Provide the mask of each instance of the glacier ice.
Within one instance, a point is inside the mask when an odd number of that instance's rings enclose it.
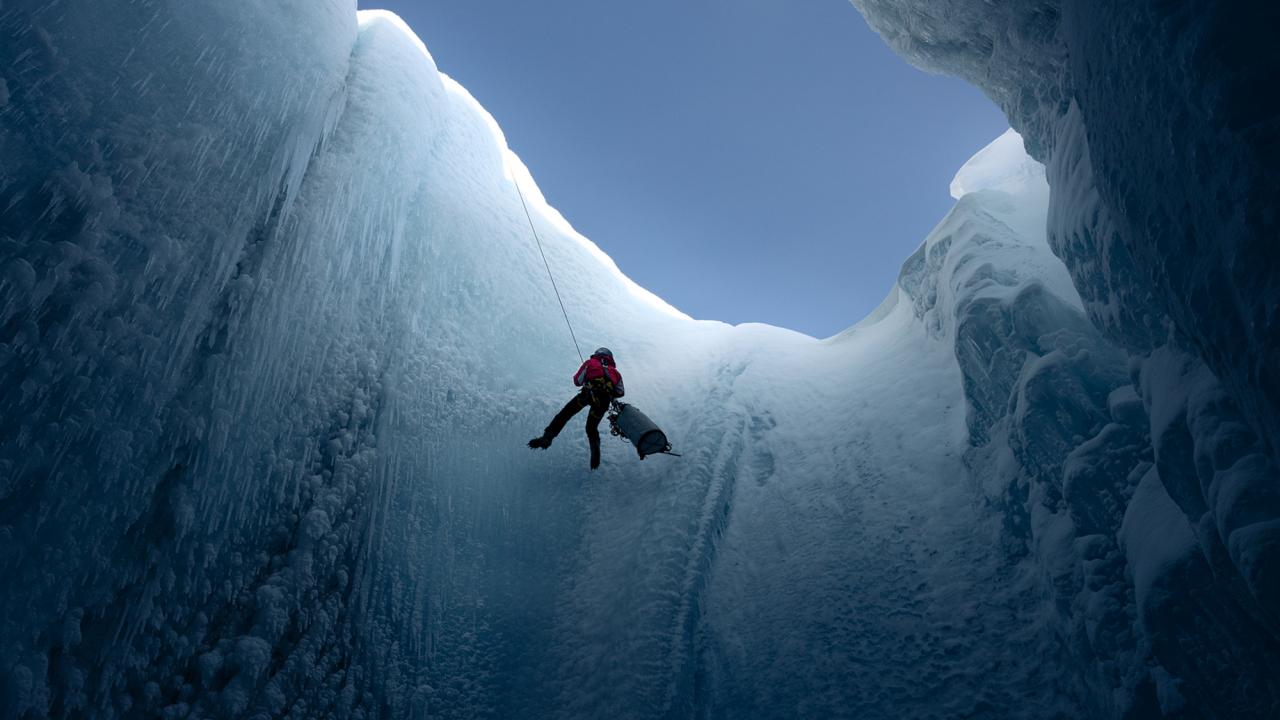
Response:
[[[952,197],[958,200],[967,194],[986,189],[1017,191],[1044,176],[1042,166],[1025,154],[1022,136],[1010,128],[998,138],[973,156],[957,173],[951,182],[950,189]]]
[[[1036,155],[1057,146],[1047,179],[1010,132],[976,155],[951,184],[958,202],[905,264],[887,299],[870,318],[825,341],[770,326],[693,320],[636,285],[549,205],[492,120],[395,17],[340,1],[209,3],[6,2],[0,9],[0,591],[0,717],[1035,717],[1266,714],[1277,702],[1274,614],[1258,600],[1274,590],[1274,461],[1250,407],[1185,343],[1156,343],[1128,326],[1149,291],[1118,241],[1094,257],[1069,243],[1122,232],[1094,180],[1085,122],[1074,104],[1063,118],[1010,111]],[[587,474],[584,438],[568,430],[550,452],[532,455],[522,444],[563,401],[576,358],[513,184],[520,182],[580,339],[615,349],[632,398],[687,452],[642,462],[606,437],[602,475]],[[1040,107],[1018,89],[1059,64],[1050,5],[982,7],[1013,18],[1002,36],[958,0],[942,5],[969,20],[934,29],[911,2],[874,3],[881,29],[905,26],[895,45],[934,32],[940,63],[991,62],[975,79],[995,94]]]
[[[965,0],[852,0],[872,25],[898,52],[927,69],[959,75],[984,89],[1022,133],[1032,155],[1046,164],[1052,190],[1049,213],[1049,243],[1066,264],[1092,321],[1126,351],[1128,371],[1148,413],[1155,479],[1189,522],[1198,551],[1178,564],[1152,562],[1168,571],[1149,579],[1166,591],[1144,594],[1138,609],[1157,668],[1151,673],[1162,712],[1266,717],[1280,708],[1273,658],[1280,649],[1280,487],[1280,388],[1274,368],[1280,360],[1275,202],[1280,192],[1274,137],[1277,109],[1274,95],[1261,91],[1280,68],[1280,57],[1261,29],[1280,23],[1280,7],[1273,3],[1094,3],[1059,0],[996,4]],[[1136,508],[1128,537],[1142,537],[1136,524],[1159,516]],[[1229,662],[1211,656],[1230,647]]]

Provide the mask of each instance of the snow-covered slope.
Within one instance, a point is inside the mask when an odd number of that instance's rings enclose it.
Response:
[[[1278,676],[1267,616],[1217,579],[1170,483],[1182,418],[1218,418],[1213,376],[1175,396],[1142,378],[1202,372],[1171,349],[1151,358],[1134,392],[1124,354],[1095,330],[1044,233],[1048,194],[1042,172],[1010,133],[976,156],[951,185],[959,201],[907,263],[882,307],[842,335],[821,341],[774,327],[693,321],[634,284],[547,204],[493,122],[395,18],[343,2],[112,3],[74,0],[0,8],[0,559],[0,713],[7,717],[1031,717],[1266,711]],[[576,358],[513,183],[520,182],[582,342],[615,348],[633,401],[662,424],[685,456],[637,461],[629,446],[607,437],[603,471],[587,473],[582,434],[570,430],[545,454],[522,447],[566,398]]]

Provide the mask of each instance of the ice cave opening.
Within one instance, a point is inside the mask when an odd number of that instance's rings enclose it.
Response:
[[[547,204],[494,122],[393,15],[355,11],[352,0],[210,2],[22,0],[0,4],[0,710],[2,718],[855,717],[860,718],[1275,717],[1280,710],[1280,535],[1278,342],[1276,101],[1260,89],[1280,72],[1280,54],[1260,36],[1278,10],[1259,4],[853,0],[884,40],[914,63],[973,81],[1004,109],[1014,129],[975,154],[951,183],[956,204],[906,261],[887,300],[869,317],[825,341],[773,327],[692,320],[635,284]],[[524,443],[560,405],[573,357],[513,182],[519,180],[550,262],[577,280],[559,289],[585,343],[615,348],[632,398],[687,452],[638,462],[631,449],[606,436],[603,476],[587,472],[583,437],[569,432],[534,460]],[[605,324],[586,309],[603,301],[614,310]]]

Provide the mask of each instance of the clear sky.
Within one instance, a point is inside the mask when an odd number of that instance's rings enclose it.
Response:
[[[442,71],[460,81],[493,115],[551,203],[582,233],[596,242],[632,278],[693,317],[731,322],[766,322],[825,338],[857,322],[882,300],[905,259],[951,206],[948,181],[965,160],[1008,127],[1004,117],[980,92],[962,82],[917,71],[892,53],[846,0],[544,0],[359,0],[362,9],[385,8],[398,13],[422,38]]]

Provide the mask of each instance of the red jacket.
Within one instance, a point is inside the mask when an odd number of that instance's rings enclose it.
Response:
[[[607,377],[610,385],[612,385],[614,397],[622,397],[625,393],[623,381],[621,374],[614,366],[605,364],[598,357],[591,357],[584,362],[575,374],[573,379],[575,386],[581,387],[594,381]]]

